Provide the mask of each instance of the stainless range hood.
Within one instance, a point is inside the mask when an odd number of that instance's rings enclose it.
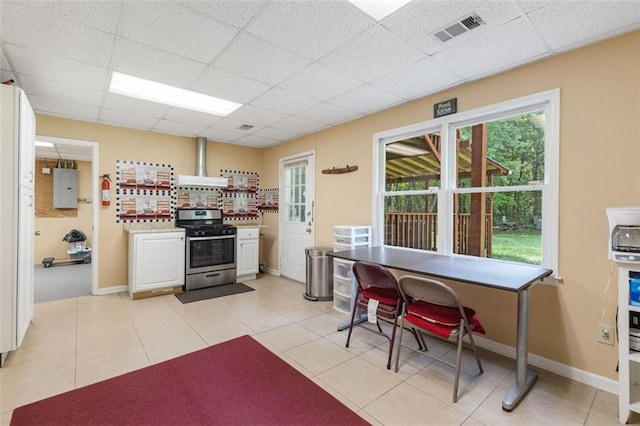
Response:
[[[196,137],[196,167],[194,175],[178,175],[177,184],[179,186],[213,187],[217,187],[220,188],[229,186],[227,178],[221,177],[208,177],[206,169],[206,151],[207,139],[203,137]]]

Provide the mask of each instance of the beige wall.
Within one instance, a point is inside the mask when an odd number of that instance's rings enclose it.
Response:
[[[208,149],[208,171],[211,176],[221,168],[260,172],[260,187],[269,188],[278,187],[278,159],[309,150],[316,152],[317,245],[331,245],[333,225],[346,223],[367,224],[371,223],[372,171],[372,134],[414,123],[431,119],[433,103],[453,97],[458,97],[458,109],[462,111],[555,88],[561,89],[560,203],[559,272],[565,281],[557,286],[537,285],[531,292],[530,352],[595,374],[616,379],[617,348],[596,343],[596,328],[601,319],[603,294],[611,268],[607,255],[607,229],[605,208],[611,206],[640,205],[640,180],[637,175],[640,153],[640,31],[418,100],[342,125],[261,151],[227,144],[210,143]],[[37,134],[97,141],[100,145],[100,173],[115,173],[115,160],[134,160],[173,164],[176,173],[191,173],[196,149],[191,139],[39,116]],[[487,329],[489,338],[511,346],[515,345],[516,295],[498,291],[471,287],[458,287],[463,300],[471,301]],[[126,235],[115,221],[115,208],[111,206],[100,211],[100,288],[126,284]],[[266,212],[263,249],[268,268],[278,269],[278,215]],[[348,165],[359,166],[358,172],[342,175],[322,175],[321,169]],[[607,295],[607,324],[614,324],[616,289],[614,284]]]
[[[617,348],[596,343],[597,324],[601,321],[603,294],[612,264],[607,258],[607,228],[605,208],[611,206],[640,206],[640,180],[637,175],[640,153],[640,32],[631,34],[552,58],[477,82],[468,84],[268,149],[264,153],[263,179],[277,187],[278,158],[312,149],[316,152],[317,245],[331,245],[333,225],[346,223],[367,224],[371,223],[372,183],[372,134],[431,119],[434,102],[457,97],[459,112],[555,88],[561,89],[559,271],[565,282],[556,286],[537,285],[531,292],[530,352],[596,374],[616,379]],[[463,299],[472,302],[486,326],[489,339],[515,346],[516,295],[498,291],[469,287],[458,287]],[[277,220],[265,232],[272,249],[267,259],[268,265],[277,265]],[[606,298],[607,316],[604,322],[614,325],[617,288],[614,282]],[[343,175],[321,175],[322,168],[358,164],[358,172]]]
[[[144,131],[121,128],[106,125],[62,119],[55,117],[38,115],[36,134],[98,142],[99,160],[99,175],[110,174],[112,178],[116,176],[116,160],[138,161],[173,165],[175,175],[182,174],[193,174],[195,169],[195,143],[194,139]],[[127,284],[127,254],[128,234],[124,231],[122,223],[116,223],[116,202],[107,207],[100,206],[99,221],[99,285],[100,289]],[[207,146],[207,171],[210,176],[218,176],[221,169],[244,171],[262,172],[262,150],[233,145],[209,142]],[[112,184],[112,198],[116,197]]]
[[[34,239],[35,250],[34,251],[34,260],[36,264],[41,264],[43,258],[48,257],[53,257],[56,259],[64,259],[69,257],[66,252],[69,247],[68,243],[62,241],[62,239],[70,230],[75,229],[81,230],[87,237],[86,243],[89,248],[92,244],[92,204],[79,202],[77,206],[77,216],[73,217],[35,217],[35,227],[36,235]],[[92,164],[89,162],[77,161],[78,179],[78,198],[92,197],[91,178]],[[36,158],[36,168],[40,167],[40,162]],[[36,187],[36,197],[39,193]]]

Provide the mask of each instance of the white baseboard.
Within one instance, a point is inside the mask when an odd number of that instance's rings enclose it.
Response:
[[[128,292],[128,286],[126,285],[123,285],[119,286],[114,286],[102,288],[98,288],[98,292],[97,295],[103,295],[117,293],[124,292]]]
[[[262,269],[264,270],[264,272],[269,274],[272,275],[276,276],[280,276],[280,274],[279,269],[275,269],[266,267]]]
[[[528,364],[541,369],[593,387],[617,395],[618,393],[618,381],[601,376],[560,363],[535,354],[529,353],[528,358]],[[474,340],[477,346],[510,358],[515,360],[516,351],[514,347],[505,345],[474,334]]]

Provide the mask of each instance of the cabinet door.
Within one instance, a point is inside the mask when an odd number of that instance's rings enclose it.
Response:
[[[18,143],[20,184],[33,189],[34,185],[35,151],[35,115],[24,93],[21,89],[19,92],[19,139]]]
[[[237,266],[238,270],[237,274],[240,275],[257,274],[259,271],[258,254],[258,239],[251,239],[249,240],[239,240],[238,245],[239,248],[238,253]]]
[[[17,323],[16,348],[20,346],[29,326],[33,316],[34,298],[34,243],[33,239],[34,231],[34,195],[32,190],[24,187],[20,187],[19,192],[19,202],[18,243],[17,294]]]
[[[133,282],[133,288],[135,292],[145,291],[170,287],[184,284],[185,240],[184,233],[177,232],[134,234],[134,267]]]

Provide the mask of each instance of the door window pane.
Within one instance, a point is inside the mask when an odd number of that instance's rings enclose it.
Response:
[[[306,163],[295,166],[288,167],[285,173],[287,189],[286,187],[287,198],[286,203],[287,221],[291,222],[300,223],[305,222],[306,208],[306,202],[304,194],[305,188],[305,183]]]

